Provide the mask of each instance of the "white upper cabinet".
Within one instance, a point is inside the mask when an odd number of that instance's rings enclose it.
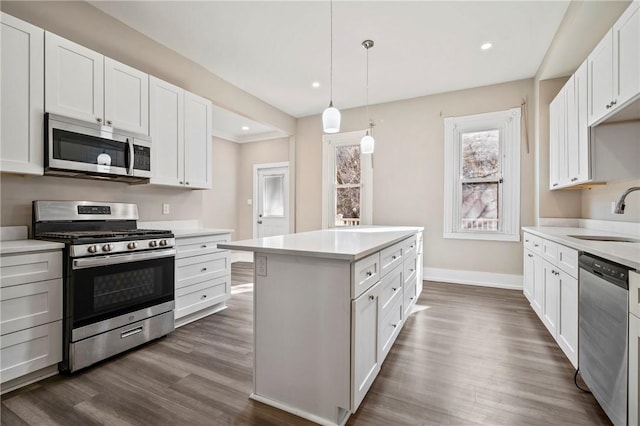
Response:
[[[154,184],[174,186],[184,186],[184,90],[178,87],[151,76],[150,81],[150,131],[153,145],[152,154],[152,175],[150,183]]]
[[[192,188],[209,189],[212,187],[212,160],[211,156],[212,146],[212,105],[211,101],[188,92],[185,92],[185,104],[184,109],[185,117],[184,121],[185,133],[185,147],[184,151],[185,165],[185,186]]]
[[[640,0],[635,0],[629,6],[588,57],[589,101],[589,125],[595,125],[605,117],[611,115],[640,93]]]
[[[43,175],[43,122],[44,100],[44,30],[6,14],[1,13],[0,38],[1,42],[0,103],[0,171],[13,173]]]
[[[212,102],[154,77],[150,77],[150,130],[153,144],[152,177],[150,183],[160,185],[177,186],[195,189],[210,189],[212,180]]]
[[[103,122],[103,89],[104,56],[94,51],[46,31],[45,43],[45,111],[90,122]]]
[[[90,122],[96,122],[137,133],[149,134],[148,112],[149,108],[148,85],[148,75],[142,72],[104,56],[94,51],[51,33],[47,32],[45,36],[45,111]]]
[[[550,118],[550,189],[557,189],[588,182],[591,178],[591,159],[590,132],[587,120],[587,91],[587,61],[586,60],[569,79],[565,85],[551,103],[549,108]]]
[[[149,134],[149,76],[145,73],[107,57],[104,57],[104,118],[107,125],[143,134]]]

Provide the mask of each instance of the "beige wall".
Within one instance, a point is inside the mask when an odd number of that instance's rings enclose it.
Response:
[[[443,199],[444,117],[496,111],[519,106],[523,98],[529,99],[528,123],[533,123],[533,79],[370,106],[371,115],[376,124],[374,132],[376,143],[374,158],[373,224],[425,226],[425,265],[429,267],[513,274],[522,274],[522,255],[520,243],[443,239]],[[298,176],[296,191],[296,218],[299,231],[319,229],[321,225],[322,128],[320,115],[298,119],[296,154],[296,172]],[[533,129],[529,128],[531,151],[528,155],[523,140],[521,151],[521,225],[529,225],[534,223],[534,168]],[[361,130],[367,122],[363,108],[342,111],[342,132]]]
[[[193,62],[136,31],[85,2],[77,1],[60,2],[56,1],[1,1],[0,6],[1,10],[133,67],[172,83],[211,100],[217,105],[246,116],[259,122],[271,125],[291,134],[295,131],[296,120],[244,91],[230,84]]]
[[[234,238],[241,239],[248,239],[253,238],[253,205],[249,205],[246,201],[253,198],[253,168],[255,164],[282,162],[289,161],[289,138],[249,143],[239,144],[240,158],[239,166],[237,172],[238,191],[236,212],[238,220],[237,231]]]
[[[240,162],[240,147],[237,143],[214,137],[213,142],[213,164],[212,189],[202,191],[202,211],[201,220],[204,227],[235,229],[236,231],[231,237],[238,240],[238,223],[236,209],[238,194],[238,183],[237,178]]]

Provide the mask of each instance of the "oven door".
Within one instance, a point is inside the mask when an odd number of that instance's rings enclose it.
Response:
[[[169,302],[174,301],[175,265],[175,249],[165,249],[144,252],[73,259],[68,298],[68,312],[72,320],[71,328],[75,329],[129,313]]]

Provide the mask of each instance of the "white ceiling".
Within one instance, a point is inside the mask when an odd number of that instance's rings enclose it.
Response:
[[[333,102],[340,109],[365,105],[366,50],[360,45],[364,39],[373,39],[376,45],[370,50],[370,103],[374,104],[534,77],[568,7],[567,1],[347,1],[337,0],[333,3],[334,62],[333,67]],[[220,77],[294,117],[301,117],[320,113],[329,102],[330,18],[329,1],[91,1],[93,5],[153,39],[202,65]],[[483,52],[479,46],[488,40],[494,44],[492,49]],[[320,81],[320,88],[311,88],[312,81]],[[262,133],[274,130],[265,128]]]

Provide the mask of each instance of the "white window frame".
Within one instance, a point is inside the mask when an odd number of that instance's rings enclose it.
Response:
[[[521,111],[520,107],[503,111],[456,117],[449,117],[444,119],[444,150],[445,154],[444,175],[444,228],[443,237],[447,239],[461,239],[507,241],[520,241],[520,175]],[[461,221],[462,194],[461,151],[461,135],[465,133],[485,131],[498,128],[500,132],[502,175],[503,180],[499,185],[499,204],[498,209],[499,227],[497,231],[463,230]]]
[[[323,135],[322,154],[323,158],[322,179],[322,229],[332,228],[335,227],[335,189],[336,185],[335,178],[336,173],[335,168],[335,149],[340,146],[359,145],[362,137],[366,135],[366,130]],[[360,225],[372,225],[373,175],[372,158],[373,154],[361,154],[361,169],[360,216]]]

